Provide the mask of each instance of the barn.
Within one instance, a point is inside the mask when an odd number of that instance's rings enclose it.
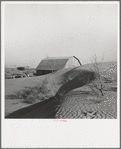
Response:
[[[70,68],[77,67],[81,65],[81,63],[78,58],[74,56],[69,56],[71,57],[54,57],[43,59],[39,64],[36,69],[36,72],[37,76],[46,74],[51,73],[55,71],[57,71],[61,69]]]

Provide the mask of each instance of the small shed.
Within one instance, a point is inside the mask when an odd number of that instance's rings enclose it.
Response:
[[[78,58],[74,56],[69,56],[71,57],[53,57],[49,58],[51,57],[42,60],[39,64],[36,69],[36,72],[37,76],[46,74],[51,73],[55,71],[57,71],[61,69],[70,68],[77,67],[81,65],[82,65]]]

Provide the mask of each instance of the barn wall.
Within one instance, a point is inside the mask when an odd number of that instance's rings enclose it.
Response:
[[[37,76],[48,74],[53,72],[50,70],[36,70]]]
[[[73,59],[71,57],[67,62],[65,66],[63,67],[65,68],[69,68],[73,67]]]
[[[76,59],[73,57],[69,59],[64,68],[71,68],[80,66],[79,62],[76,60],[78,59]]]
[[[42,75],[42,71],[40,70],[36,70],[36,72],[37,76],[38,76]]]
[[[65,66],[62,68],[60,69],[68,68],[72,68],[80,66],[80,65],[77,59],[73,57],[70,57],[67,62]],[[37,76],[44,75],[50,73],[52,73],[52,70],[36,70]],[[56,68],[57,69],[60,67]],[[56,71],[58,70],[53,70]]]

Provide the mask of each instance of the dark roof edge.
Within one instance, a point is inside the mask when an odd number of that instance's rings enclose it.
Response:
[[[78,63],[79,61],[80,67],[82,65],[80,61],[77,57],[73,56],[76,60],[77,58]]]

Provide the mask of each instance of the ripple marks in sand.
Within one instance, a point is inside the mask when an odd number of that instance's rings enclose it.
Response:
[[[103,100],[94,99],[94,97],[88,96],[85,95],[80,93],[79,95],[79,93],[75,94],[75,93],[70,94],[70,93],[68,94],[64,97],[59,109],[58,110],[56,114],[55,118],[75,119],[116,119],[117,117],[117,100],[115,95],[114,98],[107,99]]]

